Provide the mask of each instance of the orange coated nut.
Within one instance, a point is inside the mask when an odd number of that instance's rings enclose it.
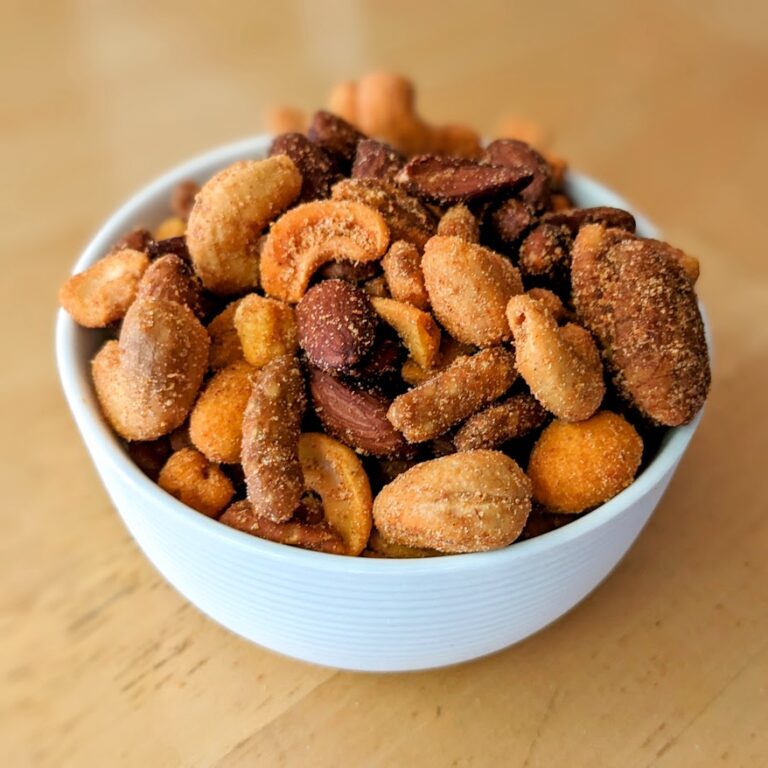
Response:
[[[385,279],[391,296],[396,300],[410,304],[422,310],[429,310],[429,298],[424,283],[424,279],[421,267],[421,256],[416,246],[411,243],[401,240],[393,242],[382,261]]]
[[[159,486],[188,506],[209,517],[214,517],[226,507],[234,494],[232,483],[222,471],[202,454],[193,448],[185,448],[172,454],[160,472],[158,479]]]
[[[285,355],[292,355],[298,348],[298,334],[293,307],[280,301],[250,293],[240,301],[234,315],[234,323],[245,359],[253,366],[261,368],[275,358]]]

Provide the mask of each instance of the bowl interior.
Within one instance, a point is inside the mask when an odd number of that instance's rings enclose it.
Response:
[[[107,337],[108,333],[80,328],[63,310],[59,310],[56,331],[57,362],[65,395],[88,448],[97,464],[105,462],[133,488],[137,502],[162,506],[165,513],[177,517],[179,524],[202,528],[209,535],[249,549],[264,558],[312,561],[313,566],[349,572],[441,570],[445,569],[482,567],[535,553],[588,533],[614,516],[627,510],[640,498],[677,462],[687,446],[700,420],[701,413],[688,425],[667,430],[656,455],[629,487],[601,507],[563,527],[500,550],[427,559],[397,560],[332,556],[266,541],[227,527],[190,509],[162,490],[141,472],[101,416],[90,379],[90,360]],[[103,226],[85,249],[73,268],[73,272],[82,271],[104,255],[118,238],[136,226],[151,227],[167,216],[169,193],[179,181],[190,179],[203,183],[216,171],[239,159],[264,157],[271,140],[269,136],[258,136],[216,149],[182,164],[145,187],[126,202]],[[581,207],[608,205],[632,210],[625,200],[597,182],[575,171],[569,171],[566,182],[567,193]],[[635,213],[639,235],[658,237],[657,229],[642,216]]]

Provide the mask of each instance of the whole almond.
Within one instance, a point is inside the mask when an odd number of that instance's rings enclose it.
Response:
[[[355,157],[358,142],[367,137],[345,120],[325,110],[320,110],[313,115],[307,132],[308,138],[332,157],[343,172],[349,172]]]
[[[520,192],[521,199],[536,210],[542,210],[548,207],[550,198],[551,176],[549,167],[545,159],[535,150],[524,142],[512,139],[500,139],[489,144],[484,153],[483,158],[486,162],[499,165],[513,169],[523,169],[531,175],[530,183]]]
[[[358,143],[351,174],[353,178],[376,178],[394,182],[395,177],[405,164],[405,158],[392,147],[385,143],[371,139],[365,139]]]
[[[341,371],[353,368],[363,359],[373,346],[376,327],[376,316],[368,296],[363,290],[344,280],[324,280],[311,288],[296,306],[296,315],[300,345],[313,365],[324,370]]]
[[[281,154],[287,155],[294,163],[300,172],[302,179],[301,193],[297,202],[303,202],[329,197],[332,185],[341,177],[331,158],[322,148],[318,146],[301,133],[285,133],[275,137],[268,153],[270,157]]]

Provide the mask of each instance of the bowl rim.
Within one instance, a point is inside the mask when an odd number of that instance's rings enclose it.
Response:
[[[88,361],[79,359],[75,342],[77,335],[89,331],[79,327],[63,309],[58,309],[55,331],[56,358],[62,388],[79,430],[90,452],[98,447],[97,465],[105,464],[131,491],[136,502],[158,507],[184,525],[198,529],[201,535],[211,536],[227,545],[247,550],[264,559],[345,574],[429,574],[447,571],[501,567],[517,559],[532,557],[589,534],[625,512],[660,483],[682,457],[702,417],[703,408],[689,424],[668,429],[653,459],[628,487],[604,504],[564,526],[498,550],[460,554],[449,554],[431,558],[399,559],[335,556],[269,541],[231,528],[188,507],[166,492],[142,472],[129,456],[96,407],[91,407],[88,400],[93,397]],[[135,224],[139,211],[161,193],[166,194],[178,181],[214,172],[215,168],[238,160],[263,156],[272,137],[266,133],[213,148],[174,167],[137,191],[113,213],[90,240],[73,267],[73,274],[88,267],[107,251],[112,244]],[[623,198],[592,178],[569,169],[567,182],[606,199],[606,203],[634,211]],[[635,213],[639,229],[651,236],[658,236],[658,231],[644,216]]]

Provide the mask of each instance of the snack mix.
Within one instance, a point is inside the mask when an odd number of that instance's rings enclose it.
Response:
[[[269,117],[277,133],[266,158],[239,160],[198,186],[190,180],[174,189],[167,218],[152,231],[132,230],[94,265],[64,282],[60,304],[82,326],[114,331],[91,362],[94,388],[104,416],[139,467],[163,489],[200,513],[253,536],[327,553],[400,559],[491,550],[552,530],[599,506],[627,487],[652,457],[665,430],[689,422],[704,404],[710,382],[707,347],[694,287],[699,272],[697,259],[666,243],[638,236],[632,214],[612,207],[578,208],[569,199],[564,162],[547,150],[541,130],[520,120],[503,119],[501,136],[487,145],[466,125],[429,125],[415,110],[413,85],[400,76],[378,72],[333,88],[327,110],[308,118],[298,109],[276,108]]]

